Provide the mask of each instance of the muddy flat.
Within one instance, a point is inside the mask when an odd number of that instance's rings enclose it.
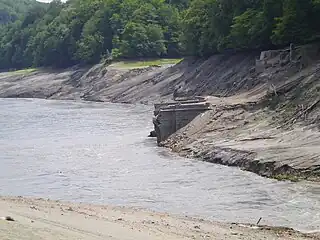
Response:
[[[29,199],[20,197],[16,198],[0,197],[0,216],[2,216],[0,223],[0,239],[38,240],[43,239],[66,239],[70,240],[75,239],[79,240],[82,239],[90,240],[97,239],[112,240],[117,239],[121,240],[138,239],[164,239],[168,240],[187,239],[301,239],[320,239],[319,234],[306,235],[289,229],[261,227],[211,222],[200,219],[174,216],[130,208],[66,203],[41,199]],[[15,221],[6,221],[5,216],[9,216]]]

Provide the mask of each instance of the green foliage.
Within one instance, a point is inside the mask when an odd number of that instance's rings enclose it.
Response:
[[[238,16],[234,17],[234,22],[231,26],[230,36],[231,46],[237,48],[243,49],[244,48],[259,48],[261,44],[263,44],[268,41],[268,37],[270,37],[266,34],[266,30],[264,15],[262,11],[258,11],[253,9],[249,9]]]
[[[85,35],[77,44],[77,48],[76,57],[80,60],[82,60],[87,63],[92,63],[96,62],[100,59],[103,46],[103,37],[98,33],[94,33],[96,34],[89,35]]]
[[[204,56],[228,49],[260,49],[281,46],[291,43],[299,44],[313,41],[319,38],[320,28],[318,23],[320,19],[320,0],[193,0],[188,8],[183,15],[182,23],[183,27],[183,36],[182,41],[188,54]]]
[[[123,32],[121,35],[121,40],[118,41],[119,48],[119,52],[120,56],[132,58],[137,57],[151,57],[164,55],[166,52],[166,48],[164,42],[164,35],[161,26],[154,24],[145,25],[138,23],[128,22],[125,27]]]
[[[117,62],[112,64],[112,66],[119,68],[128,69],[143,68],[151,66],[160,66],[168,64],[175,64],[179,63],[182,59],[166,59],[162,58],[162,59],[151,60],[139,61],[131,61]]]
[[[92,64],[98,62],[102,59],[119,58],[123,59],[146,58],[175,58],[185,55],[209,56],[215,53],[230,49],[242,50],[259,49],[281,46],[292,43],[298,44],[313,41],[320,37],[320,0],[70,0],[65,3],[55,0],[48,4],[41,4],[33,0],[0,0],[0,69],[11,69],[43,66],[66,67],[80,63]]]
[[[276,19],[277,21],[272,38],[275,43],[283,44],[287,44],[291,42],[304,43],[310,41],[313,37],[314,33],[314,29],[312,28],[313,14],[313,4],[312,0],[283,0],[283,16]]]
[[[45,5],[40,3],[35,0],[0,0],[0,24],[7,24],[20,18],[23,14],[27,13],[29,9],[35,6],[43,7]]]
[[[180,13],[178,9],[186,7],[187,1],[177,1],[173,4],[160,0],[71,0],[66,3],[56,0],[47,5],[36,5],[31,7],[20,20],[3,27],[0,36],[0,68],[4,69],[17,68],[24,68],[34,66],[46,66],[65,67],[79,63],[96,63],[106,56],[111,55],[115,58],[160,57],[175,57],[180,55],[180,37],[182,33],[180,29]]]
[[[32,73],[37,71],[37,69],[33,68],[29,68],[27,69],[26,69],[14,71],[9,72],[8,75],[10,76],[23,75]]]
[[[183,30],[184,34],[182,37],[182,42],[184,46],[186,53],[191,54],[202,55],[211,54],[215,52],[217,48],[217,40],[213,26],[214,27],[217,10],[217,1],[213,0],[195,0],[191,2],[191,6],[186,10],[183,16]]]

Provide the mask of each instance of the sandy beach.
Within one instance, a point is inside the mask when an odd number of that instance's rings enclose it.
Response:
[[[0,197],[0,240],[14,239],[25,240],[56,239],[67,240],[77,239],[94,240],[98,239],[111,240],[117,239],[126,240],[163,239],[167,240],[190,239],[270,239],[320,239],[320,234],[305,234],[297,232],[291,229],[281,228],[274,228],[262,226],[252,226],[233,223],[227,224],[186,217],[172,216],[168,214],[162,214],[139,209],[85,204],[66,203],[55,201],[40,199],[34,199],[19,197]],[[8,221],[4,218],[9,216],[15,221]]]

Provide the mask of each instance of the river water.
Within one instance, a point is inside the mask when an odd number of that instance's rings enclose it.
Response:
[[[167,150],[156,147],[155,140],[146,137],[151,129],[152,109],[147,106],[139,106],[115,104],[21,99],[0,99],[0,195],[27,196],[43,197],[60,200],[141,207],[163,212],[168,212],[183,215],[199,216],[215,220],[233,222],[255,223],[262,216],[262,224],[288,226],[305,231],[320,230],[320,186],[316,184],[280,182],[260,177],[254,174],[237,169],[178,157]]]

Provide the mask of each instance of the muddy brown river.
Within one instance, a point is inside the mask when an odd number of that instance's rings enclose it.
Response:
[[[233,222],[255,223],[262,216],[261,224],[287,226],[306,231],[320,230],[320,184],[280,182],[260,177],[252,173],[242,171],[238,169],[178,157],[167,150],[156,146],[155,140],[146,137],[152,128],[152,110],[150,106],[76,102],[21,99],[0,99],[0,195],[19,196],[31,196],[79,202],[133,206],[182,215],[198,216],[215,220]]]

